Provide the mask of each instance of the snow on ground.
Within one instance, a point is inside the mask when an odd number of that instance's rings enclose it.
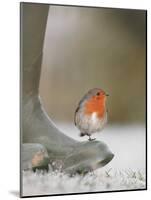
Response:
[[[136,189],[140,189],[145,188],[145,165],[146,161],[145,150],[146,147],[145,142],[145,127],[140,125],[134,126],[109,126],[105,129],[99,134],[95,134],[94,137],[105,142],[109,147],[115,156],[111,162],[106,166],[84,176],[77,175],[70,177],[67,175],[60,172],[53,172],[45,173],[39,172],[35,173],[28,171],[23,173],[23,194],[28,196],[31,195],[57,194],[70,193],[86,192],[107,191],[115,190]],[[68,124],[57,124],[60,129],[64,131],[66,134],[75,139],[81,141],[87,140],[87,137],[80,138],[77,130],[74,125]]]

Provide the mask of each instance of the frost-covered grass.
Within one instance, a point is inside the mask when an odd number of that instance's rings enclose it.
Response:
[[[29,195],[35,195],[56,194],[71,193],[88,192],[105,191],[133,189],[141,189],[145,188],[145,175],[143,172],[139,171],[126,170],[124,171],[116,171],[111,169],[107,170],[103,170],[99,169],[92,173],[88,173],[87,175],[83,176],[79,175],[75,175],[71,177],[69,175],[59,172],[52,172],[46,173],[38,172],[34,173],[30,171],[26,172],[23,173],[23,183],[24,187],[23,194],[28,196]]]
[[[146,165],[145,158],[146,160],[145,151],[145,130],[144,126],[132,125],[134,126],[108,126],[99,134],[94,135],[97,139],[105,142],[109,147],[115,156],[109,164],[102,168],[95,171],[84,176],[77,175],[70,177],[66,174],[59,172],[54,172],[50,171],[47,173],[42,173],[40,172],[34,173],[30,171],[23,172],[23,195],[36,195],[55,194],[87,192],[105,191],[120,190],[141,189],[145,188],[145,163]],[[61,130],[62,130],[70,136],[77,140],[83,141],[88,139],[79,137],[78,131],[73,125],[69,124],[58,124]]]

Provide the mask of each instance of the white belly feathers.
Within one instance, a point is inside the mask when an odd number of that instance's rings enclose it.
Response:
[[[79,116],[80,115],[79,117],[77,114],[76,121],[78,121],[77,125],[81,132],[84,133],[90,134],[90,135],[101,130],[101,128],[102,130],[107,121],[107,113],[105,113],[103,118],[100,119],[97,115],[97,113],[95,112],[90,115],[85,115],[81,112],[79,112]]]

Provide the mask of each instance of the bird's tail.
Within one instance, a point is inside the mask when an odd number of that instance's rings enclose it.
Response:
[[[80,137],[82,137],[86,135],[85,133],[80,133]]]

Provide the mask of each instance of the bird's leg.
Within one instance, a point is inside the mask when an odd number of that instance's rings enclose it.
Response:
[[[90,135],[88,135],[89,139],[87,140],[92,141],[96,139],[97,138],[91,138]]]

